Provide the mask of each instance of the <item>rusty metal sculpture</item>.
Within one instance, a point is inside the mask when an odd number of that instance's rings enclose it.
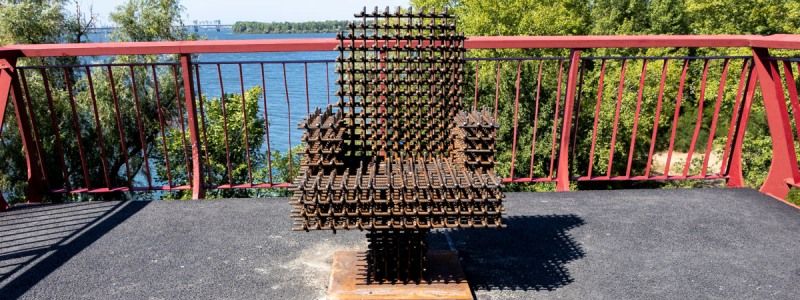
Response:
[[[501,216],[503,195],[500,190],[501,179],[494,173],[495,134],[498,126],[489,110],[464,112],[461,103],[465,51],[463,34],[456,33],[453,16],[448,13],[401,11],[379,12],[377,8],[371,14],[365,10],[356,15],[360,22],[349,24],[349,32],[340,33],[337,63],[339,102],[322,110],[318,109],[299,125],[306,131],[303,137],[306,147],[299,176],[295,180],[291,202],[295,230],[368,230],[367,277],[369,282],[418,282],[425,279],[426,261],[426,232],[436,228],[475,228],[502,227]]]

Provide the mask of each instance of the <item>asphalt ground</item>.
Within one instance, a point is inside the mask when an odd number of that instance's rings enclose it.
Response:
[[[665,190],[582,191],[567,193],[509,193],[506,198],[506,229],[484,229],[435,231],[429,236],[431,248],[457,248],[469,282],[477,299],[589,298],[594,299],[798,299],[800,287],[800,211],[750,189],[675,189]],[[331,253],[341,249],[365,249],[364,232],[290,232],[289,205],[285,198],[186,201],[96,202],[20,207],[0,214],[0,299],[324,299],[329,277]]]

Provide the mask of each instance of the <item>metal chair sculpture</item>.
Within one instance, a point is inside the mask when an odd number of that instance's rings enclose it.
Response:
[[[337,82],[339,102],[322,110],[318,109],[299,125],[306,131],[303,137],[306,147],[291,199],[294,230],[366,230],[369,243],[367,254],[367,277],[370,282],[424,280],[426,264],[426,232],[436,228],[475,228],[502,227],[501,216],[503,195],[500,190],[501,179],[494,173],[495,132],[498,126],[489,110],[461,112],[462,82],[465,48],[463,34],[456,33],[453,16],[447,13],[402,11],[380,12],[376,9],[371,14],[365,10],[355,15],[361,22],[349,25],[349,32],[338,34]]]

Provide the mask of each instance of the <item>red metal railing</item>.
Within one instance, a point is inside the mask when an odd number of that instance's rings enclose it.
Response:
[[[337,45],[334,39],[301,40],[209,41],[36,45],[20,45],[0,48],[0,125],[8,107],[13,107],[27,169],[27,201],[38,202],[46,193],[99,193],[121,191],[192,190],[191,198],[203,198],[205,190],[288,187],[289,174],[279,174],[275,164],[287,164],[280,173],[294,170],[292,158],[276,162],[275,149],[290,154],[300,138],[293,125],[316,106],[328,104],[334,95],[332,60],[209,62],[192,62],[192,55],[201,53],[303,51],[329,51]],[[498,148],[510,149],[510,157],[498,157],[505,183],[553,182],[560,191],[568,190],[571,182],[585,181],[725,179],[731,187],[743,187],[742,146],[751,108],[759,91],[772,139],[772,166],[760,191],[782,199],[800,179],[794,143],[800,136],[800,103],[793,68],[800,72],[798,59],[770,57],[768,48],[800,49],[799,36],[677,36],[471,37],[466,42],[467,49],[568,49],[567,56],[469,58],[465,91],[472,107],[487,106],[503,120]],[[752,56],[582,56],[597,48],[694,48],[699,47],[752,48]],[[73,65],[15,66],[22,57],[140,55],[177,54],[176,62],[92,63]],[[500,81],[510,75],[512,82]]]

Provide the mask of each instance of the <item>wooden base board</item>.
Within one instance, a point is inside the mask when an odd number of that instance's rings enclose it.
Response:
[[[364,252],[352,251],[338,251],[334,253],[330,283],[327,294],[328,299],[335,300],[370,299],[392,300],[401,299],[444,299],[469,300],[473,299],[469,286],[463,274],[458,258],[457,252],[445,250],[441,251],[428,251],[428,274],[432,281],[419,283],[366,283],[365,274],[366,265]]]

